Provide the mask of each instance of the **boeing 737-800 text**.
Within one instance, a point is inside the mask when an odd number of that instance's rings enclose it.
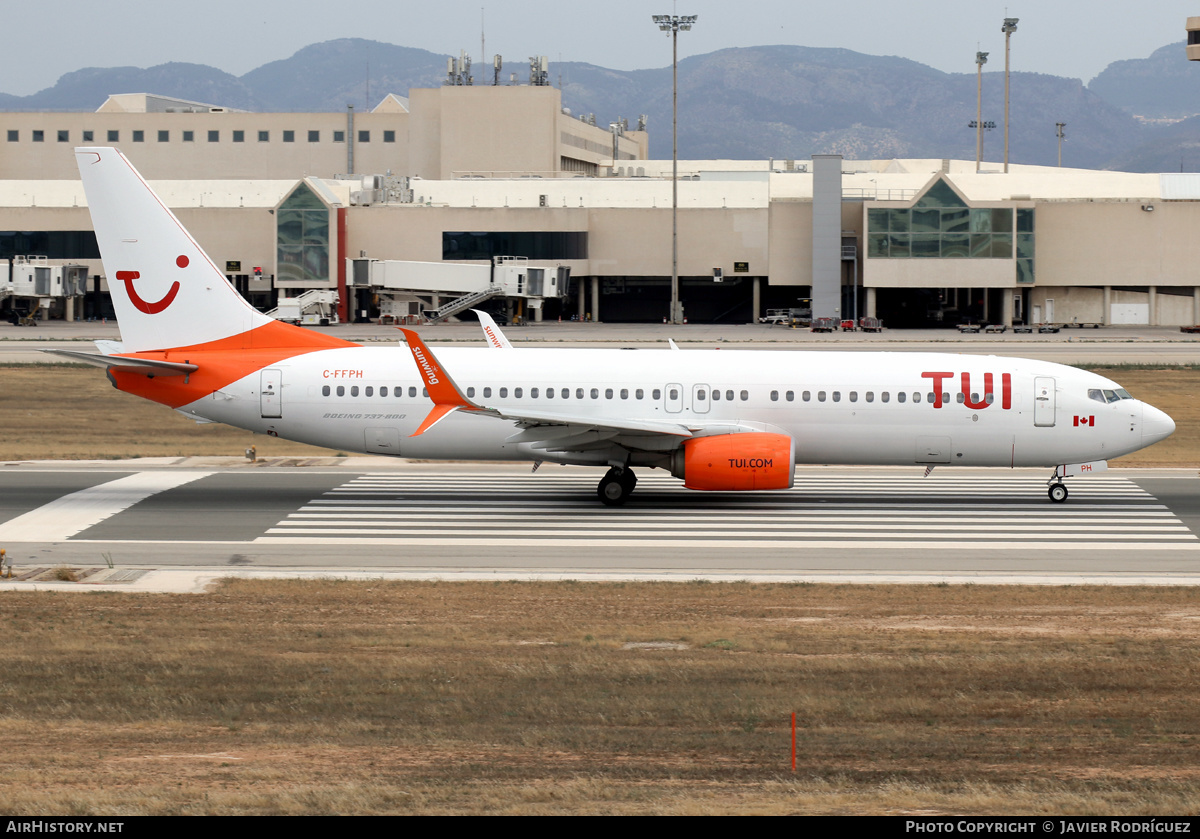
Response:
[[[1065,476],[1103,470],[1108,459],[1146,447],[1175,431],[1172,419],[1101,376],[1049,362],[958,354],[570,349],[513,349],[490,318],[482,320],[489,347],[429,349],[415,331],[403,329],[410,353],[396,347],[367,347],[275,321],[249,306],[119,150],[81,147],[76,153],[123,341],[100,343],[100,353],[61,352],[104,368],[116,388],[166,405],[198,420],[213,421],[328,448],[423,459],[516,460],[607,468],[597,493],[605,504],[623,504],[635,486],[634,467],[663,468],[697,490],[772,490],[792,487],[796,463],[938,466],[1053,467],[1048,493],[1053,502],[1066,500]]]

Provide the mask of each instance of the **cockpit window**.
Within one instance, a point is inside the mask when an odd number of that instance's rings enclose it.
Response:
[[[1114,391],[1120,399],[1134,399],[1125,389],[1119,388]]]
[[[1111,403],[1119,401],[1120,397],[1116,393],[1114,390],[1103,390],[1106,402]]]
[[[1088,398],[1103,403],[1107,402],[1104,396],[1100,389],[1088,389]]]

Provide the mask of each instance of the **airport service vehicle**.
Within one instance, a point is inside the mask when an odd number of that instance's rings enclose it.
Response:
[[[1048,494],[1055,503],[1067,499],[1064,477],[1104,470],[1107,459],[1141,449],[1173,433],[1172,419],[1101,376],[1045,361],[932,353],[654,350],[513,348],[490,318],[481,318],[487,347],[431,349],[413,329],[402,329],[408,347],[365,347],[268,318],[248,305],[118,149],[81,147],[76,154],[119,322],[122,342],[98,342],[99,353],[55,352],[105,368],[115,388],[168,406],[201,422],[217,422],[324,447],[407,458],[547,462],[604,468],[597,495],[608,506],[624,503],[635,487],[634,468],[662,468],[698,491],[782,490],[792,487],[797,463],[939,466],[1053,467]]]

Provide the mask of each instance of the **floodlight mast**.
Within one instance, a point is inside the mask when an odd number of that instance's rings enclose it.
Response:
[[[1004,120],[1005,126],[1004,157],[1004,171],[1007,175],[1009,169],[1009,100],[1010,64],[1010,35],[1017,30],[1018,18],[1005,18],[1002,27],[1002,31],[1005,35],[1005,113]]]
[[[976,51],[977,75],[977,118],[976,123],[977,133],[976,168],[977,174],[981,169],[983,150],[982,93],[982,66],[987,63],[989,52]]]
[[[673,45],[673,81],[672,202],[672,269],[671,302],[669,322],[675,324],[680,322],[679,309],[678,245],[677,211],[678,205],[677,185],[678,181],[677,121],[678,79],[677,35],[679,31],[690,31],[697,19],[697,15],[680,16],[676,15],[653,15],[652,20],[663,31],[671,34]]]

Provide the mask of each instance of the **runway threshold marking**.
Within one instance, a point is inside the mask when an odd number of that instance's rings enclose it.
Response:
[[[1062,506],[1032,500],[1044,495],[1045,481],[1023,477],[996,476],[981,480],[947,479],[809,477],[787,493],[699,496],[681,489],[677,482],[651,475],[640,481],[636,500],[619,509],[600,507],[592,497],[590,477],[507,477],[503,493],[498,495],[490,478],[365,475],[334,488],[288,516],[257,539],[259,543],[301,545],[385,545],[516,548],[625,547],[698,547],[786,549],[855,549],[885,545],[909,549],[1095,550],[1097,543],[1129,550],[1200,551],[1200,539],[1149,492],[1124,478],[1105,478],[1072,484],[1072,502]]]
[[[65,540],[117,514],[148,497],[208,476],[212,472],[161,472],[156,471],[134,474],[66,495],[0,525],[0,543],[13,542],[52,542]]]

